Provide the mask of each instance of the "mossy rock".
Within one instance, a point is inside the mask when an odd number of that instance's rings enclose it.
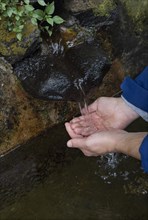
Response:
[[[12,64],[20,60],[30,51],[31,53],[39,47],[41,40],[40,36],[40,32],[37,26],[33,25],[32,24],[28,22],[25,26],[23,33],[23,37],[21,41],[18,41],[14,32],[9,32],[6,27],[6,22],[4,21],[5,22],[1,22],[0,27],[0,55],[3,56]],[[34,48],[34,43],[37,46],[35,47]]]
[[[74,0],[68,1],[70,0],[65,0],[65,8],[70,11],[78,13],[79,12],[86,11],[92,9],[96,15],[104,16],[108,15],[108,13],[112,10],[113,10],[115,5],[113,0],[87,0],[89,1],[81,0]]]
[[[120,0],[121,3],[125,6],[127,13],[135,25],[136,31],[143,31],[148,30],[148,26],[146,22],[148,18],[148,1],[146,0]]]

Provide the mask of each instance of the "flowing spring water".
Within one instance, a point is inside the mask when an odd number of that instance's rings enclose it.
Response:
[[[75,88],[76,87],[80,94],[80,100],[78,102],[79,107],[80,111],[81,114],[85,114],[83,112],[83,108],[87,109],[86,110],[85,112],[88,114],[89,114],[88,105],[86,99],[86,95],[84,90],[82,86],[83,80],[82,79],[78,79],[74,84],[75,84]]]
[[[82,86],[83,81],[80,79],[76,81],[75,85],[78,90],[80,93],[80,99],[78,103],[81,115],[83,115],[85,118],[85,115],[87,115],[87,119],[85,120],[89,120],[89,124],[93,127],[94,131],[96,130],[96,131],[98,130],[95,125],[91,117],[91,115],[89,111],[88,105],[85,92]],[[106,157],[108,166],[114,168],[115,168],[115,167],[117,163],[117,154],[115,153],[111,153],[107,154],[100,158],[104,159],[102,158]],[[115,94],[113,95],[116,96],[119,92]],[[85,112],[82,110],[85,109]]]

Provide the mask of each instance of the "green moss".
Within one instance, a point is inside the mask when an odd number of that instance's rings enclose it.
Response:
[[[110,12],[115,9],[116,5],[115,6],[114,0],[101,0],[103,1],[98,4],[91,3],[93,2],[91,0],[90,3],[96,16],[109,16]]]
[[[120,2],[124,4],[128,14],[129,15],[136,26],[137,30],[142,31],[143,29],[145,24],[144,23],[146,19],[147,21],[148,17],[148,1],[146,0],[120,0]]]
[[[11,32],[7,31],[6,27],[6,23],[5,22],[1,22],[0,27],[0,54],[2,54],[4,56],[17,56],[24,55],[29,46],[32,44],[32,38],[31,34],[35,32],[37,30],[37,26],[32,25],[31,23],[27,23],[25,28],[24,29],[22,41],[18,41],[14,32]]]

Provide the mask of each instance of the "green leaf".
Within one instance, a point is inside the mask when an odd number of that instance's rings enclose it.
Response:
[[[13,32],[20,33],[21,31],[22,30],[18,27],[14,27],[13,30]]]
[[[43,20],[44,18],[44,12],[42,10],[38,9],[36,9],[33,14],[33,17],[39,20]]]
[[[28,0],[24,0],[25,3],[28,4],[31,2]]]
[[[20,28],[18,29],[23,30],[24,26],[23,24],[18,27]]]
[[[44,27],[44,28],[48,33],[50,37],[52,35],[52,31],[48,29],[50,28],[47,26]]]
[[[37,25],[37,19],[35,18],[31,18],[31,21],[33,25]]]
[[[13,13],[14,14],[16,15],[18,13],[16,8],[14,7],[12,7]]]
[[[27,11],[29,12],[34,10],[34,7],[31,5],[26,5],[24,6]]]
[[[20,20],[20,16],[16,15],[15,18],[17,21]]]
[[[1,3],[1,6],[2,10],[6,10],[6,3]]]
[[[50,37],[52,35],[52,31],[49,30],[47,31]]]
[[[24,11],[22,10],[18,12],[18,15],[21,16],[23,15]]]
[[[52,26],[53,26],[53,22],[54,23],[52,18],[49,17],[45,20]]]
[[[38,4],[42,6],[46,6],[47,5],[44,0],[38,0]]]
[[[54,13],[55,9],[55,6],[53,1],[52,3],[47,5],[45,9],[45,13],[50,15]]]
[[[16,36],[19,41],[21,41],[22,37],[22,33],[17,33]]]
[[[13,9],[12,8],[8,8],[7,11],[8,18],[9,17],[11,17],[13,13]]]
[[[64,21],[61,17],[57,16],[55,16],[54,15],[53,20],[55,24],[60,24],[64,22]]]

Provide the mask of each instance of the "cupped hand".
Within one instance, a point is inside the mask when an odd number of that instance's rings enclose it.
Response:
[[[77,148],[81,150],[86,156],[97,156],[102,155],[108,153],[117,152],[125,154],[131,156],[135,158],[140,159],[140,156],[139,149],[143,140],[146,136],[148,133],[146,132],[141,132],[129,133],[123,130],[117,130],[115,129],[107,131],[102,131],[98,132],[98,131],[87,137],[80,135],[75,134],[72,129],[70,123],[65,123],[65,127],[71,138],[67,143],[67,146],[71,148]]]
[[[97,131],[102,131],[116,129],[123,129],[129,125],[134,120],[139,117],[137,113],[130,108],[121,98],[106,97],[103,97],[99,98],[94,102],[90,105],[89,105],[87,109],[85,107],[82,111],[82,116],[74,118],[74,119],[70,121],[70,125],[75,135],[89,136]]]
[[[101,155],[112,152],[116,152],[117,146],[124,138],[127,133],[126,131],[120,130],[105,131],[97,132],[87,137],[84,137],[80,135],[76,135],[71,128],[70,123],[65,123],[65,126],[67,131],[72,139],[67,142],[67,146],[70,147],[74,148],[78,148],[87,156],[96,156]]]

